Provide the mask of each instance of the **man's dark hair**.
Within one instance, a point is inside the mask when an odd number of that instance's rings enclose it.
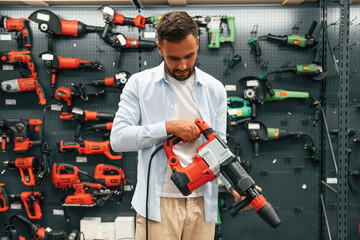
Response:
[[[198,29],[197,25],[192,18],[186,12],[182,11],[175,11],[164,14],[157,25],[157,29],[158,39],[161,44],[164,39],[170,42],[177,43],[183,40],[191,33],[194,37],[198,37]]]

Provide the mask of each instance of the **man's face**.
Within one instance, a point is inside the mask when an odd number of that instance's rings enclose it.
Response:
[[[165,65],[165,70],[167,74],[180,81],[187,79],[194,74],[195,70],[195,64],[197,56],[197,51],[199,44],[199,38],[189,34],[185,39],[180,42],[176,43],[168,42],[167,40],[163,40],[161,44],[158,41],[158,49],[160,54],[164,57]]]

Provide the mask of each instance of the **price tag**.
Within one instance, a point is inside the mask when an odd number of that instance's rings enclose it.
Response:
[[[3,41],[11,41],[12,40],[11,35],[7,35],[3,34],[4,35],[0,35],[0,40]]]
[[[156,38],[156,33],[154,32],[144,32],[144,38],[148,38],[152,39]]]
[[[62,216],[64,215],[64,210],[60,209],[53,209],[53,215]]]
[[[258,80],[250,80],[246,82],[248,87],[257,87],[259,84]]]
[[[5,105],[17,105],[17,103],[16,99],[5,99]]]
[[[338,183],[338,179],[336,178],[327,178],[326,181],[327,184],[337,184]]]
[[[42,54],[41,56],[42,60],[48,61],[49,59],[50,61],[54,59],[54,55],[49,53],[47,54]]]
[[[226,92],[227,91],[236,91],[236,85],[225,85]]]
[[[260,124],[258,123],[249,123],[248,125],[248,129],[251,129],[249,130],[254,129],[260,129]]]
[[[131,185],[125,185],[124,187],[124,191],[132,191]]]
[[[51,110],[54,111],[61,111],[62,107],[62,105],[58,104],[51,104],[50,107]]]
[[[11,205],[10,203],[10,209],[15,210],[20,210],[22,208],[21,204],[16,203],[12,203]]]
[[[76,158],[76,162],[79,163],[86,163],[87,161],[87,157],[77,156]]]
[[[12,65],[7,64],[3,65],[3,70],[6,71],[10,71],[14,70],[14,66]]]

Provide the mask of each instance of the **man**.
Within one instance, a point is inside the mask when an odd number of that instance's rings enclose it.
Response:
[[[196,148],[206,141],[204,137],[200,138],[200,131],[194,121],[197,117],[206,121],[222,139],[226,139],[226,117],[227,105],[226,92],[222,83],[195,67],[199,42],[197,25],[186,12],[172,12],[164,15],[157,26],[158,40],[158,51],[165,61],[157,67],[135,74],[130,78],[123,91],[114,121],[110,139],[112,149],[117,152],[138,151],[138,163],[137,186],[132,200],[132,204],[137,213],[136,222],[136,240],[145,240],[145,215],[146,183],[150,156],[158,146],[163,144],[164,140],[170,135],[174,135],[183,139],[182,143],[175,145],[173,149],[184,167],[192,163],[192,158],[196,153]],[[214,239],[214,231],[217,218],[218,187],[217,180],[209,182],[193,192],[188,196],[183,196],[170,179],[171,171],[164,151],[160,151],[153,158],[150,175],[149,208],[149,239],[155,240],[167,240]],[[236,200],[240,199],[239,194],[232,190]],[[228,189],[230,184],[223,180]]]

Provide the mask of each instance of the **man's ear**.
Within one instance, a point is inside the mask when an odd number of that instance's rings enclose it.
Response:
[[[163,56],[162,50],[160,44],[158,40],[157,42],[158,50],[160,55]]]

